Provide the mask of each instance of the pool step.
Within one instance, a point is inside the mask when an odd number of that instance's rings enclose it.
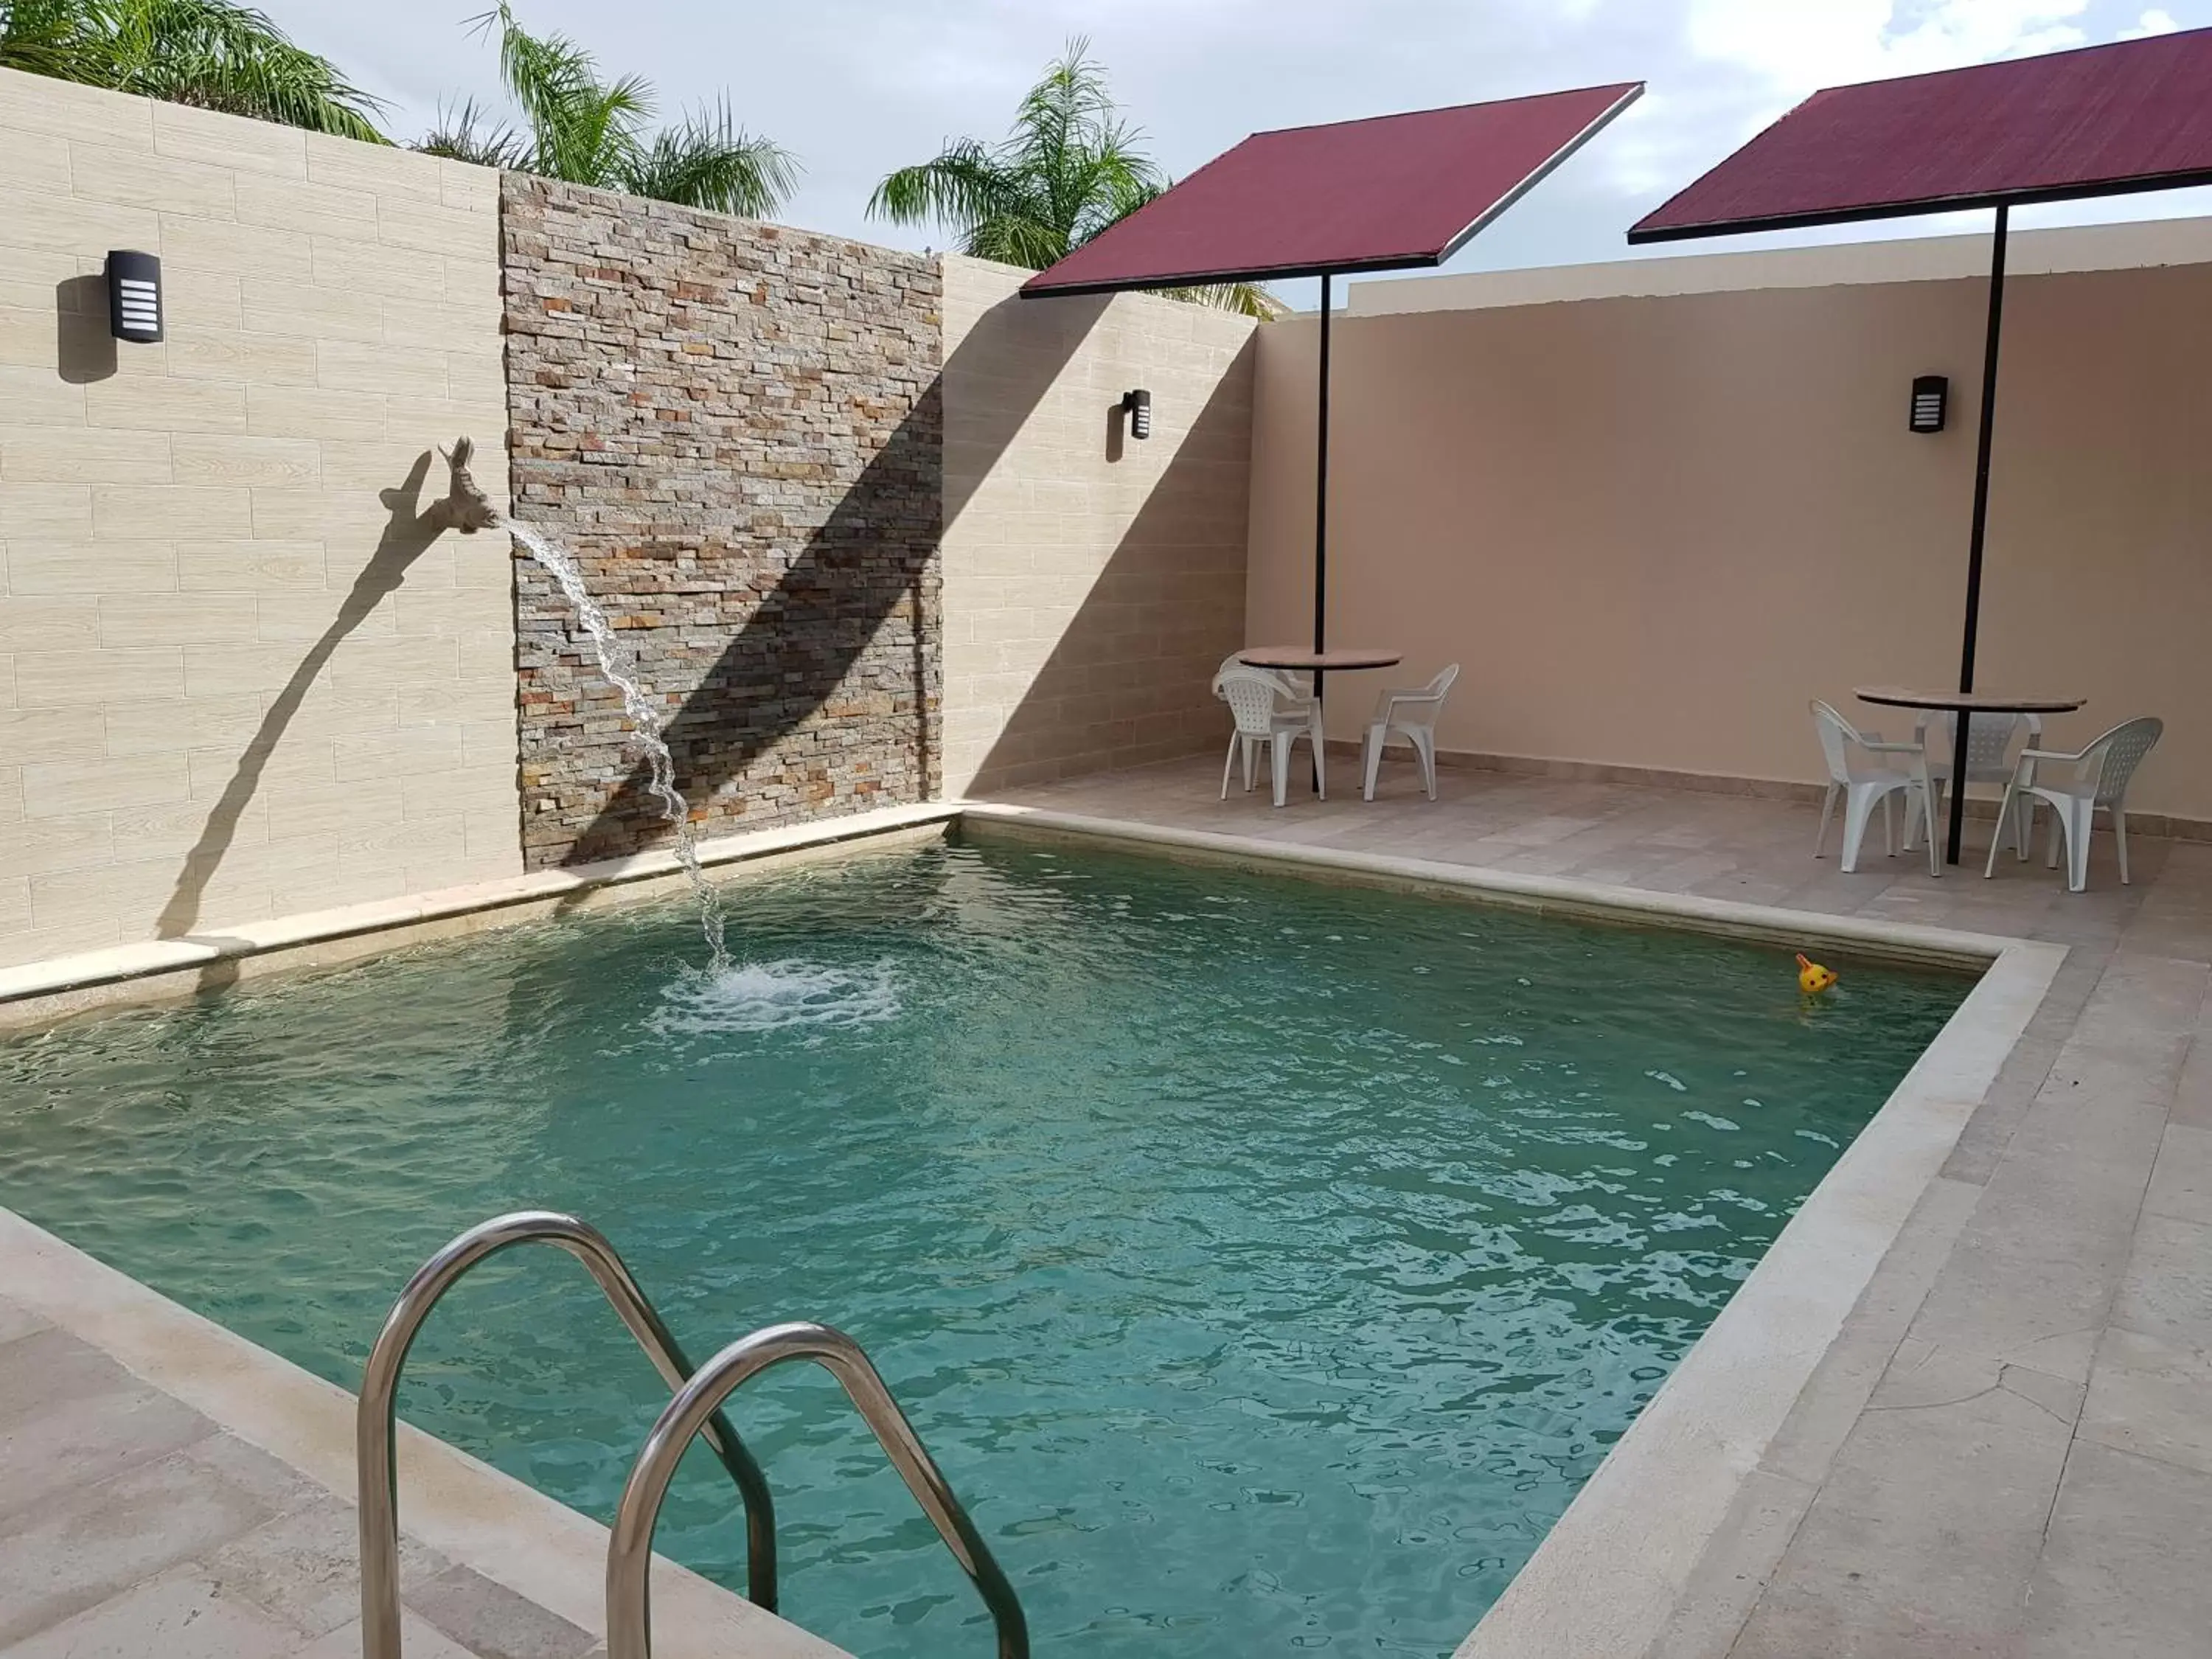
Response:
[[[747,1598],[771,1613],[777,1602],[774,1502],[766,1479],[721,1411],[722,1401],[750,1378],[780,1364],[804,1359],[820,1364],[836,1379],[983,1600],[994,1622],[999,1659],[1029,1659],[1026,1625],[1018,1598],[959,1501],[858,1343],[831,1327],[803,1321],[769,1326],[737,1340],[696,1370],[606,1237],[575,1216],[534,1209],[495,1217],[465,1231],[429,1258],[404,1287],[376,1340],[365,1370],[356,1418],[365,1659],[401,1659],[396,1454],[396,1392],[409,1348],[423,1322],[445,1292],[481,1261],[515,1244],[540,1242],[561,1249],[581,1261],[675,1395],[650,1431],[622,1496],[610,1543],[607,1575],[609,1659],[650,1659],[647,1587],[653,1534],[665,1493],[684,1449],[702,1433],[737,1487],[747,1518]]]

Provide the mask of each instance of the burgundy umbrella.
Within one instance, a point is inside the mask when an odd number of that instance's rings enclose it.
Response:
[[[1973,690],[2010,208],[2015,205],[2212,184],[2212,30],[2199,30],[1818,92],[1629,230],[1632,245],[1989,207],[1996,212],[1960,678],[1961,693]],[[1957,720],[1947,856],[1959,862],[1969,720]]]

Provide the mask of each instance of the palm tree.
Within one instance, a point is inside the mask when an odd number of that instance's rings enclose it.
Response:
[[[562,34],[531,35],[518,24],[507,0],[471,22],[478,33],[497,30],[502,77],[522,117],[524,131],[497,125],[471,100],[441,116],[439,128],[416,146],[418,149],[757,219],[774,214],[794,185],[797,163],[781,146],[738,128],[726,99],[675,125],[647,133],[656,100],[651,84],[635,75],[605,83],[590,52]]]
[[[349,82],[325,58],[299,46],[260,12],[226,0],[0,0],[0,66],[374,143],[389,143],[371,118],[382,106]]]
[[[1034,269],[1048,265],[1161,194],[1171,182],[1138,146],[1143,135],[1120,118],[1102,67],[1089,58],[1089,41],[1079,36],[1023,99],[1008,137],[994,144],[971,138],[951,141],[934,159],[893,172],[880,183],[867,205],[870,214],[904,226],[942,223],[957,236],[963,253]],[[1170,291],[1172,296],[1272,319],[1285,309],[1265,289],[1249,283]]]

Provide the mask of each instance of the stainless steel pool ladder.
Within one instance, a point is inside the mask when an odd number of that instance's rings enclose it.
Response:
[[[609,1242],[600,1232],[574,1217],[552,1211],[524,1211],[492,1218],[460,1234],[424,1263],[405,1285],[371,1350],[358,1399],[356,1433],[364,1659],[401,1659],[396,1453],[396,1390],[409,1349],[423,1322],[445,1292],[481,1261],[515,1244],[540,1242],[561,1249],[581,1261],[672,1389],[684,1386],[695,1369]],[[775,1540],[772,1498],[764,1477],[725,1418],[716,1413],[705,1430],[710,1446],[730,1474],[744,1502],[747,1530],[749,1600],[772,1612],[776,1603]]]
[[[1026,1623],[1018,1596],[957,1498],[858,1343],[833,1328],[805,1322],[766,1327],[727,1346],[696,1372],[607,1240],[588,1224],[561,1212],[530,1210],[495,1218],[462,1234],[426,1262],[406,1285],[371,1352],[357,1412],[364,1659],[401,1659],[395,1449],[397,1383],[412,1338],[440,1297],[471,1267],[508,1245],[532,1241],[554,1243],[581,1261],[676,1394],[649,1434],[624,1490],[611,1537],[606,1575],[609,1659],[650,1659],[648,1587],[652,1540],[661,1504],[684,1451],[702,1432],[738,1487],[747,1515],[749,1599],[772,1612],[776,1601],[773,1503],[764,1477],[722,1414],[721,1403],[754,1375],[789,1360],[811,1359],[836,1377],[982,1600],[994,1624],[999,1659],[1030,1659]]]
[[[670,1482],[690,1442],[717,1420],[721,1402],[751,1377],[782,1363],[803,1359],[819,1364],[837,1380],[986,1605],[994,1626],[999,1659],[1029,1659],[1026,1625],[1018,1596],[945,1480],[860,1346],[843,1333],[818,1323],[799,1322],[765,1327],[724,1347],[679,1389],[650,1431],[620,1501],[611,1533],[607,1566],[608,1659],[650,1659],[648,1581],[654,1526]]]

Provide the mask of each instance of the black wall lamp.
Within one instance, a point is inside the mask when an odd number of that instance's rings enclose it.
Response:
[[[163,339],[163,320],[159,258],[142,252],[118,250],[107,252],[105,269],[109,302],[111,332],[116,339],[136,343],[155,343]]]
[[[1909,429],[1915,434],[1932,434],[1942,431],[1946,423],[1948,384],[1948,376],[1925,375],[1916,378],[1912,384]]]
[[[1128,415],[1131,436],[1143,441],[1150,437],[1152,426],[1152,394],[1146,388],[1126,392],[1120,406]]]

